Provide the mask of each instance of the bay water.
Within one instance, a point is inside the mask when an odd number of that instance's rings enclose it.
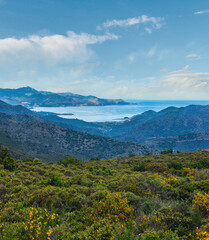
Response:
[[[160,111],[161,110],[171,106],[178,107],[184,107],[190,105],[209,105],[209,100],[145,100],[125,100],[136,104],[130,105],[119,105],[97,106],[87,106],[65,107],[35,107],[31,110],[41,112],[39,111],[56,113],[59,117],[70,119],[78,119],[83,120],[89,122],[98,122],[117,121],[121,121],[125,118],[129,118],[135,115],[140,114],[148,110]]]

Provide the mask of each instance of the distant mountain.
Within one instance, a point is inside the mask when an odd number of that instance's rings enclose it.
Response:
[[[146,141],[145,144],[149,145],[149,146],[160,150],[171,149],[171,148],[175,151],[180,150],[178,151],[185,152],[196,151],[199,149],[209,149],[209,131],[202,131],[204,132],[199,132],[191,133],[183,135],[156,139],[157,140]]]
[[[49,154],[55,152],[53,149],[61,153],[67,153],[73,155],[77,154],[88,157],[90,156],[106,158],[131,154],[140,155],[149,152],[154,152],[153,149],[164,150],[171,148],[182,151],[193,151],[193,150],[209,148],[209,105],[205,106],[192,105],[185,107],[178,108],[174,107],[170,107],[158,112],[152,111],[147,111],[141,114],[135,116],[123,122],[115,122],[91,123],[75,119],[67,119],[61,118],[52,113],[35,113],[21,106],[12,106],[0,101],[0,112],[8,114],[11,119],[4,120],[8,125],[11,120],[15,124],[8,127],[1,128],[3,126],[0,122],[0,130],[5,128],[7,133],[15,142],[15,144],[20,144],[22,151],[32,154],[33,152],[28,145],[31,140],[36,145],[38,150],[34,154],[44,154],[44,138],[41,134],[40,125],[47,131],[47,142],[53,142],[46,147]],[[13,135],[16,128],[23,132],[23,134],[29,142],[23,143],[21,139]],[[60,138],[59,131],[63,132],[67,131],[68,136],[72,135],[72,139],[69,137]],[[48,135],[48,131],[50,133],[55,132],[56,139],[55,143],[51,134]],[[88,144],[83,144],[87,141],[93,141],[94,145]],[[75,139],[82,139],[80,142]],[[35,129],[27,129],[31,127]],[[81,150],[79,146],[83,146]]]
[[[93,106],[116,105],[122,105],[131,104],[120,99],[106,99],[98,98],[94,96],[84,96],[76,94],[70,93],[55,93],[44,91],[38,91],[30,87],[22,87],[24,88],[14,89],[0,89],[0,100],[4,101],[10,104],[21,105],[29,107],[39,106],[42,107],[50,107],[73,106]]]
[[[57,126],[55,122],[47,120],[21,106],[12,106],[6,103],[0,102],[0,144],[5,144],[10,147],[17,149],[27,154],[58,154],[76,156],[83,159],[89,159],[90,157],[109,158],[123,156],[127,156],[131,154],[138,155],[143,155],[147,153],[157,153],[157,151],[144,145],[131,142],[124,142],[104,137],[81,132],[59,126]]]
[[[191,105],[190,106],[178,108],[173,107],[167,108],[163,110],[153,114],[153,116],[145,117],[143,121],[139,120],[139,124],[136,125],[131,129],[124,134],[117,137],[117,139],[129,141],[133,141],[141,143],[143,142],[160,138],[174,136],[203,131],[209,130],[209,105],[205,106]]]
[[[143,144],[147,144],[156,149],[164,150],[170,148],[178,149],[181,151],[191,151],[199,149],[209,148],[209,143],[207,139],[207,135],[209,130],[209,105],[205,106],[191,105],[190,106],[178,108],[174,107],[170,107],[158,112],[152,111],[148,111],[133,117],[123,122],[101,123],[87,123],[80,120],[64,119],[54,116],[46,116],[46,119],[51,120],[68,128],[78,128],[82,131],[116,139],[122,141],[131,141]]]
[[[0,100],[0,111],[1,113],[12,114],[27,114],[34,115],[34,113],[26,108],[20,105],[14,106],[11,105],[4,102]]]
[[[40,115],[44,118],[49,121],[52,121],[58,125],[63,126],[67,128],[78,130],[80,131],[103,136],[111,138],[117,138],[126,133],[130,130],[136,126],[145,122],[154,117],[157,112],[151,111],[147,111],[143,113],[142,113],[124,121],[114,122],[86,122],[82,120],[76,119],[68,119],[59,117],[54,114],[47,113],[41,112],[37,113]]]

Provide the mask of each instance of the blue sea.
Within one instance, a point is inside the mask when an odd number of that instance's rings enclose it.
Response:
[[[125,100],[136,104],[132,105],[122,105],[100,106],[89,106],[67,107],[34,107],[32,110],[39,112],[39,111],[48,112],[52,112],[63,118],[72,119],[78,119],[83,120],[89,122],[98,122],[117,121],[121,121],[127,117],[129,118],[135,115],[140,114],[148,110],[160,111],[161,110],[171,106],[180,107],[191,105],[209,105],[209,100],[203,101],[205,100],[193,100],[189,101],[181,100],[145,100],[147,101],[139,100]]]

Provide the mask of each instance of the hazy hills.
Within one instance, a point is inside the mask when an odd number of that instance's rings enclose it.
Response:
[[[33,154],[54,154],[54,153],[75,155],[86,160],[91,157],[107,158],[133,154],[138,155],[142,155],[149,152],[154,153],[161,150],[165,150],[171,148],[182,151],[193,151],[199,149],[209,148],[209,106],[204,106],[192,105],[180,108],[170,107],[158,112],[152,111],[148,111],[133,117],[123,122],[90,123],[75,119],[67,119],[61,118],[51,113],[35,113],[22,106],[13,106],[0,101],[0,132],[0,139],[11,139],[12,146],[26,153]]]
[[[158,139],[158,138],[174,136],[197,132],[202,131],[209,130],[209,106],[204,106],[190,105],[190,106],[178,108],[172,107],[163,110],[154,114],[152,117],[144,118],[144,121],[140,123],[124,134],[117,138],[124,141],[124,139],[138,142],[143,142],[147,140]]]
[[[24,88],[14,89],[0,89],[0,100],[2,100],[8,103],[13,104],[18,104],[23,105],[29,107],[37,106],[44,107],[49,107],[72,106],[93,106],[114,105],[121,105],[130,104],[120,99],[106,99],[98,98],[94,96],[84,96],[76,94],[70,93],[55,93],[44,91],[38,91],[30,87],[22,87]]]
[[[142,155],[150,152],[154,153],[158,152],[151,148],[143,145],[131,142],[124,142],[104,137],[81,132],[55,125],[52,121],[47,121],[24,107],[17,107],[21,110],[19,114],[10,114],[0,113],[0,144],[5,144],[11,146],[29,154],[57,154],[57,153],[76,156],[85,159],[94,157],[104,158],[122,156],[127,156],[131,154],[138,155]],[[13,109],[18,109],[13,106],[0,102],[0,112],[1,112],[2,108],[5,113],[5,109],[1,107],[5,105],[7,107],[7,111],[11,113]]]
[[[34,115],[34,113],[26,108],[20,105],[13,106],[4,102],[0,100],[0,111],[1,113],[14,114],[25,114]]]
[[[155,140],[146,141],[145,144],[150,146],[159,150],[171,149],[171,148],[175,151],[180,150],[178,151],[184,152],[197,151],[195,150],[202,149],[209,149],[209,131],[204,131],[200,132],[196,132],[182,135],[169,137],[165,138],[159,138]]]
[[[80,131],[101,135],[107,137],[114,138],[121,141],[131,141],[139,143],[147,144],[157,149],[164,150],[169,148],[173,148],[182,151],[192,151],[201,148],[209,148],[208,136],[209,126],[209,106],[190,105],[190,106],[178,108],[174,107],[170,107],[158,112],[152,111],[148,111],[135,116],[124,122],[100,123],[87,123],[80,120],[66,119],[62,119],[55,116],[46,116],[46,119],[55,121],[58,124],[64,125],[67,127],[80,128]]]

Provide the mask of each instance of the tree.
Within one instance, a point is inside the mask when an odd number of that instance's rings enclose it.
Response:
[[[14,160],[11,156],[11,152],[10,154],[8,147],[6,147],[2,146],[0,152],[0,164],[3,164],[4,168],[9,170],[11,171],[15,170],[16,166],[15,165],[15,158]]]

